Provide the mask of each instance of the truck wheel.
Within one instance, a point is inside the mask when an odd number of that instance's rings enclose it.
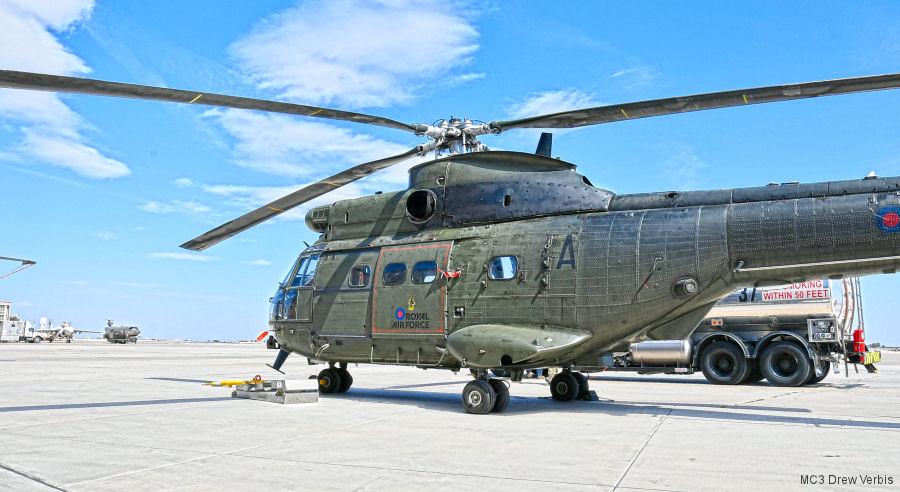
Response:
[[[40,343],[42,342],[42,338],[40,337],[34,337],[33,339],[33,343]]]
[[[573,401],[579,394],[580,390],[580,386],[574,375],[568,371],[563,371],[556,375],[551,382],[550,385],[551,394],[554,399],[560,401]]]
[[[830,371],[831,367],[831,361],[822,361],[822,374],[817,376],[815,371],[814,366],[811,365],[810,370],[810,375],[804,384],[816,384],[820,382],[825,379],[828,375]]]
[[[762,381],[765,377],[762,373],[758,365],[759,364],[754,364],[752,369],[748,373],[745,379],[741,384],[750,383],[756,383]]]
[[[714,384],[729,385],[741,384],[748,372],[749,367],[742,351],[734,344],[730,342],[719,341],[711,344],[703,351],[700,362],[702,372],[708,381]]]
[[[498,379],[490,379],[489,383],[495,393],[495,401],[491,411],[497,413],[503,412],[507,407],[510,400],[509,389],[505,383]]]
[[[341,385],[341,379],[340,374],[337,369],[328,368],[321,371],[318,375],[319,391],[324,394],[329,394],[337,392]]]
[[[462,393],[462,403],[467,412],[474,414],[488,414],[494,407],[496,398],[496,394],[490,383],[482,379],[475,379],[466,384]]]
[[[764,350],[760,360],[761,370],[769,382],[775,386],[792,387],[801,385],[809,378],[810,364],[807,353],[799,345],[789,342],[778,342],[771,345]]]

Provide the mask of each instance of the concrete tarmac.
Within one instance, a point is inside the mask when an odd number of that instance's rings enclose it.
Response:
[[[201,386],[202,381],[283,377],[265,366],[276,355],[261,344],[186,343],[141,341],[135,345],[112,345],[101,341],[76,339],[72,344],[0,344],[0,490],[316,490],[510,490],[566,490],[900,490],[900,353],[885,352],[878,375],[850,369],[850,377],[832,374],[818,385],[783,389],[760,383],[733,387],[709,385],[702,376],[643,376],[627,373],[596,374],[590,386],[605,401],[556,403],[543,379],[511,384],[512,401],[505,413],[480,416],[465,413],[459,395],[469,377],[464,373],[385,366],[350,366],[355,385],[344,395],[323,395],[317,403],[286,405],[230,398],[230,389]],[[290,377],[304,378],[320,369],[293,355],[283,367]]]

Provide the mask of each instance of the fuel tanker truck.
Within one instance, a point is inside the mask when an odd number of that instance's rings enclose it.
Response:
[[[821,382],[833,368],[837,374],[841,362],[846,373],[849,364],[861,364],[870,372],[876,372],[874,364],[881,361],[881,352],[868,350],[866,345],[859,284],[858,278],[838,280],[818,280],[778,286],[742,288],[721,300],[700,323],[691,336],[683,340],[651,340],[630,344],[630,352],[611,354],[604,370],[635,371],[642,373],[690,374],[699,369],[711,383],[730,385],[766,380],[776,386],[797,386]]]

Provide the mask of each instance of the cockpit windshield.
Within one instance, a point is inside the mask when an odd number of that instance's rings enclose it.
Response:
[[[318,254],[302,258],[293,279],[288,287],[303,287],[312,286],[317,265],[319,258]]]

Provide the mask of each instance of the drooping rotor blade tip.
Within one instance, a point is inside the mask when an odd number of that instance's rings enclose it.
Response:
[[[210,93],[122,83],[92,79],[7,70],[0,70],[0,87],[127,98],[153,100],[221,107],[256,110],[362,123],[402,130],[417,133],[415,126],[387,118],[365,114],[320,107],[260,99],[248,98]]]
[[[520,128],[571,128],[648,117],[730,107],[843,94],[900,88],[900,73],[838,79],[709,93],[579,109],[512,120],[491,122],[489,126],[499,132]]]
[[[182,248],[194,251],[202,251],[222,241],[262,222],[331,191],[428,150],[429,144],[417,146],[403,153],[382,159],[358,165],[316,182],[258,208],[209,231],[181,245]]]

